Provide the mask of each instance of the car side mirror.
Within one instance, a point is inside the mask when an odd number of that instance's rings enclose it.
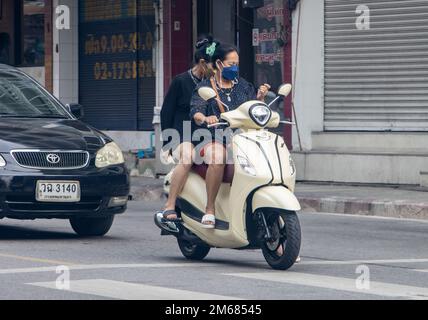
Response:
[[[82,119],[84,116],[84,110],[82,105],[75,103],[71,103],[73,104],[69,104],[66,106],[69,112],[73,115],[78,119]]]

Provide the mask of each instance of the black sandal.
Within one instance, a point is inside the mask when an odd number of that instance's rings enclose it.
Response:
[[[178,214],[173,210],[169,210],[165,211],[161,211],[155,214],[155,222],[157,226],[166,231],[172,233],[179,233],[179,229],[177,225],[177,223],[181,223],[182,219],[179,218],[175,219],[168,219],[167,217],[173,214]]]
[[[162,211],[158,212],[158,214],[162,214],[162,219],[163,217],[164,222],[182,222],[182,219],[178,217],[178,213],[174,210],[164,210],[166,211]],[[173,215],[177,216],[177,218],[173,219],[169,219],[168,217],[170,216]]]

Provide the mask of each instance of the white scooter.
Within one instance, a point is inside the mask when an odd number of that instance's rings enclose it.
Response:
[[[177,211],[181,216],[182,222],[175,223],[177,232],[169,232],[162,228],[162,216],[155,216],[155,224],[162,229],[162,235],[174,235],[177,239],[180,250],[185,257],[192,260],[203,260],[212,248],[249,249],[257,249],[261,248],[266,261],[273,269],[286,270],[292,267],[299,255],[301,243],[301,232],[299,220],[296,212],[302,209],[294,194],[296,175],[296,171],[292,158],[282,137],[268,131],[267,128],[277,128],[281,123],[292,124],[291,122],[281,122],[279,114],[271,111],[270,106],[281,97],[289,96],[292,85],[286,84],[280,87],[278,95],[270,105],[259,101],[248,101],[235,110],[223,113],[220,118],[224,121],[214,126],[226,125],[233,129],[241,129],[233,135],[232,144],[234,165],[226,165],[224,180],[216,200],[216,222],[215,229],[206,229],[201,223],[207,201],[205,178],[207,165],[195,165],[177,202]],[[216,93],[212,88],[204,87],[197,92],[205,101],[216,99]],[[168,195],[172,172],[165,177],[164,192]]]

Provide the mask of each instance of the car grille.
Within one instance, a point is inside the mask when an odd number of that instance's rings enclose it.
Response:
[[[70,212],[93,211],[99,210],[102,204],[102,197],[98,196],[82,196],[81,202],[73,203],[45,203],[37,202],[33,195],[26,196],[20,195],[9,195],[5,197],[5,202],[9,209],[14,212],[25,212],[30,211],[34,213],[41,212],[52,212],[61,213],[61,211]]]
[[[41,169],[78,169],[87,166],[89,159],[89,153],[85,151],[57,151],[59,152],[51,151],[12,151],[11,153],[14,158],[20,166],[28,168]],[[50,159],[51,161],[47,160]]]

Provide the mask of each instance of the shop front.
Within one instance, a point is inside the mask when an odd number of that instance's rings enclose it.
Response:
[[[325,5],[325,97],[324,126],[326,131],[428,131],[428,105],[427,84],[428,72],[427,31],[428,3],[424,1],[397,0],[385,3],[375,0],[366,0],[363,6],[355,1],[348,1],[326,0]]]
[[[52,32],[51,28],[52,14],[52,0],[0,0],[0,63],[11,65],[21,68],[26,72],[31,75],[42,84],[52,90]]]
[[[99,129],[111,131],[152,131],[153,110],[156,104],[156,74],[154,62],[155,38],[155,9],[153,0],[141,1],[128,0],[108,1],[83,0],[79,1],[79,101],[85,108],[85,121]]]
[[[238,47],[240,54],[240,72],[242,76],[253,83],[257,87],[265,83],[270,84],[275,92],[283,82],[292,83],[292,77],[291,11],[295,1],[281,0],[239,0],[235,1],[225,0],[197,0],[196,34],[205,33],[210,33],[221,42],[234,44]],[[292,115],[291,109],[291,97],[273,107],[285,118],[290,119]],[[289,127],[279,128],[283,133],[287,143],[291,148],[291,131]]]

